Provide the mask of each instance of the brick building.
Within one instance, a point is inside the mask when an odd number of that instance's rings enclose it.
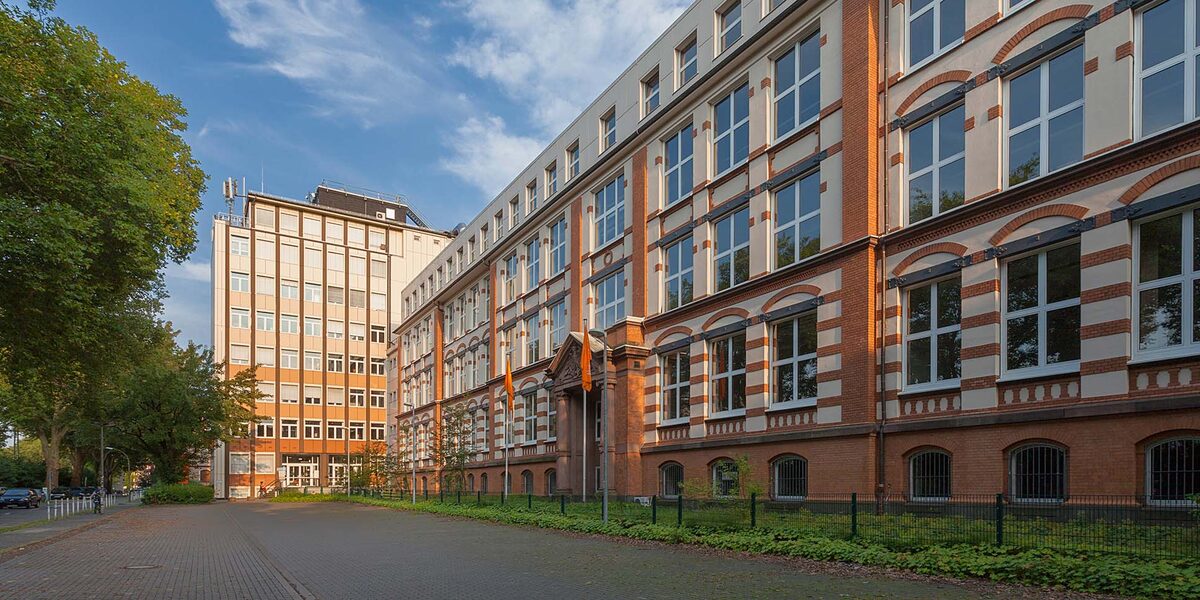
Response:
[[[1062,0],[698,0],[405,287],[398,348],[399,424],[415,424],[420,487],[435,489],[440,476],[433,452],[443,408],[462,403],[474,424],[475,454],[466,483],[469,490],[500,492],[506,451],[513,493],[591,493],[599,486],[598,393],[585,397],[580,387],[579,351],[592,338],[593,372],[608,385],[612,491],[621,495],[677,494],[685,478],[727,493],[737,478],[732,460],[744,456],[775,499],[799,498],[811,493],[888,493],[913,498],[1005,492],[1013,500],[1060,500],[1069,495],[1123,494],[1162,503],[1200,492],[1200,69],[1200,0],[1087,4]],[[511,362],[517,395],[507,429],[501,376]],[[604,364],[601,341],[585,335],[602,328],[611,358]]]
[[[216,360],[228,362],[227,378],[256,363],[263,397],[254,407],[257,418],[247,437],[219,446],[212,462],[212,479],[218,497],[250,497],[259,487],[344,486],[346,469],[367,442],[386,443],[389,422],[387,361],[388,333],[399,321],[401,289],[439,252],[449,236],[426,228],[398,198],[321,184],[304,202],[252,191],[247,194],[240,214],[218,214],[213,223],[213,342]]]

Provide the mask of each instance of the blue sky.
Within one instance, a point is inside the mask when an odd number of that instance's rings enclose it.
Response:
[[[211,215],[224,209],[220,182],[227,177],[246,178],[250,188],[300,199],[324,179],[402,195],[436,227],[448,229],[471,218],[681,13],[690,0],[468,0],[380,2],[353,0],[230,0],[158,2],[59,0],[56,13],[72,24],[86,26],[133,73],[181,99],[189,112],[186,138],[210,180],[197,221],[198,248],[187,263],[168,267],[166,315],[187,339],[207,344],[211,341],[209,275]]]

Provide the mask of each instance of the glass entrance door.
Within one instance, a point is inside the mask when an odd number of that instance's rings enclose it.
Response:
[[[285,470],[284,487],[315,487],[320,485],[319,459],[315,456],[283,455],[283,466]]]

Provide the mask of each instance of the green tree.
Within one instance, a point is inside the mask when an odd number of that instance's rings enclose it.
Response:
[[[436,429],[437,442],[434,447],[434,458],[436,467],[441,470],[444,488],[448,491],[461,491],[465,489],[466,471],[467,464],[476,452],[473,443],[473,425],[470,414],[463,402],[442,407],[441,420]]]
[[[123,415],[112,431],[121,445],[131,449],[136,456],[145,456],[153,466],[154,482],[177,483],[184,477],[188,463],[212,451],[217,442],[244,434],[252,415],[253,404],[262,395],[257,386],[256,367],[243,370],[227,380],[221,378],[223,366],[214,362],[211,351],[191,343],[180,349],[170,337],[165,345],[150,353],[132,371],[112,404],[114,414]]]
[[[181,136],[186,113],[180,101],[135,76],[101,46],[92,32],[49,15],[54,1],[31,1],[26,9],[0,0],[0,379],[0,418],[41,441],[48,487],[57,485],[60,444],[69,431],[89,418],[87,408],[122,375],[130,323],[153,322],[164,290],[160,272],[168,261],[182,262],[195,246],[195,216],[206,179]]]

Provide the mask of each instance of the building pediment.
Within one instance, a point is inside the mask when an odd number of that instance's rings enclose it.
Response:
[[[581,358],[583,343],[589,343],[591,354],[591,371],[594,383],[602,379],[603,371],[602,365],[604,346],[602,342],[578,332],[570,332],[558,349],[546,371],[547,375],[552,379],[554,389],[562,389],[580,386],[582,382]]]

